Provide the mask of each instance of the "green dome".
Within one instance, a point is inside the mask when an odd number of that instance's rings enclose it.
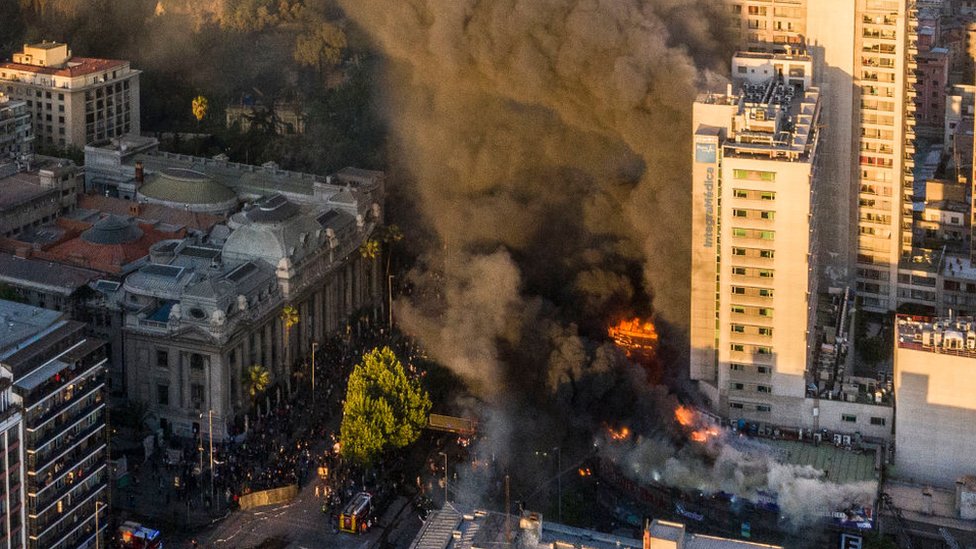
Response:
[[[144,184],[138,191],[139,195],[153,201],[173,203],[177,207],[184,204],[202,205],[207,204],[219,204],[236,199],[236,193],[202,173],[186,169],[168,168],[160,171],[149,181]]]

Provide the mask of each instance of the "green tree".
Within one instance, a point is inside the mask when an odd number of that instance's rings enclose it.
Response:
[[[338,26],[330,22],[322,21],[307,32],[297,36],[294,52],[294,59],[301,65],[311,67],[324,74],[326,70],[338,65],[348,44],[345,32]]]
[[[381,454],[390,449],[403,448],[416,440],[427,422],[431,404],[430,397],[417,380],[409,377],[400,361],[389,347],[374,349],[366,354],[355,368],[349,379],[340,431],[341,451],[344,457],[361,464],[370,464]]]

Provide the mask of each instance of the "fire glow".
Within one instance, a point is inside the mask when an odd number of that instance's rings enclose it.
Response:
[[[607,427],[607,431],[609,436],[611,440],[619,442],[624,441],[630,438],[631,432],[628,427],[625,426],[618,429],[614,429],[610,427]]]
[[[679,405],[674,412],[675,420],[682,426],[691,430],[689,436],[690,440],[700,443],[705,443],[720,436],[721,432],[717,426],[713,425],[690,407]]]
[[[608,328],[608,334],[615,344],[626,352],[627,356],[631,357],[632,353],[651,354],[656,350],[658,343],[658,334],[654,325],[650,320],[645,321],[635,317],[629,320],[625,319],[615,325]]]

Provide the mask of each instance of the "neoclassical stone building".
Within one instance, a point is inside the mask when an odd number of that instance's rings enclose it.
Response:
[[[92,171],[100,181],[129,180],[138,199],[142,183],[152,182],[155,197],[182,197],[181,190],[165,188],[168,183],[181,187],[197,184],[207,188],[193,194],[196,204],[227,204],[226,188],[235,191],[237,210],[207,235],[157,242],[151,249],[145,264],[125,277],[121,284],[92,284],[103,296],[105,305],[122,314],[127,398],[148,404],[151,421],[183,437],[208,430],[211,410],[215,441],[232,433],[251,404],[244,385],[245,368],[256,363],[269,369],[273,383],[284,391],[290,386],[293,369],[310,351],[311,343],[345,327],[347,318],[355,311],[382,306],[383,289],[377,260],[364,259],[358,250],[382,221],[383,173],[347,168],[322,180],[309,175],[284,172],[274,167],[255,168],[206,159],[151,152],[126,159],[130,165],[139,162],[138,182],[135,169],[127,180],[125,161],[115,177],[106,177],[105,171]],[[299,323],[287,331],[280,315],[284,306],[293,306],[299,313]],[[100,155],[111,148],[103,144],[95,147]],[[239,180],[229,176],[239,170]]]

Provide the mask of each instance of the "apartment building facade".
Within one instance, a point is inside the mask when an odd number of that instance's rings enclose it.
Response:
[[[22,473],[23,465],[23,421],[19,399],[12,389],[13,383],[13,373],[8,369],[0,365],[0,549],[18,549],[26,546],[26,531],[24,525],[26,521],[25,493]]]
[[[0,90],[15,99],[25,101],[32,117],[37,146],[65,147],[72,146],[81,148],[91,142],[140,132],[139,71],[132,69],[128,61],[73,56],[66,43],[44,42],[39,44],[25,45],[22,52],[14,54],[12,62],[0,63]]]
[[[22,417],[21,462],[20,478],[22,483],[26,547],[33,549],[61,549],[95,545],[97,511],[101,517],[100,529],[103,533],[107,525],[108,452],[104,384],[106,364],[103,341],[85,336],[85,324],[67,319],[63,313],[7,301],[0,301],[0,316],[5,319],[5,326],[0,331],[0,362],[13,373],[12,389],[17,399]]]
[[[900,260],[912,253],[911,207],[916,101],[917,16],[914,2],[903,0],[743,0],[730,3],[733,27],[742,48],[757,51],[794,51],[799,46],[813,57],[819,84],[829,105],[824,120],[827,137],[826,154],[837,208],[846,207],[851,213],[846,224],[838,215],[839,234],[826,236],[831,248],[842,256],[854,250],[847,263],[854,271],[858,292],[866,309],[878,311],[893,310],[897,305],[897,273]]]
[[[0,164],[10,161],[15,161],[32,152],[33,138],[31,119],[31,114],[28,112],[26,102],[14,100],[0,90]]]

